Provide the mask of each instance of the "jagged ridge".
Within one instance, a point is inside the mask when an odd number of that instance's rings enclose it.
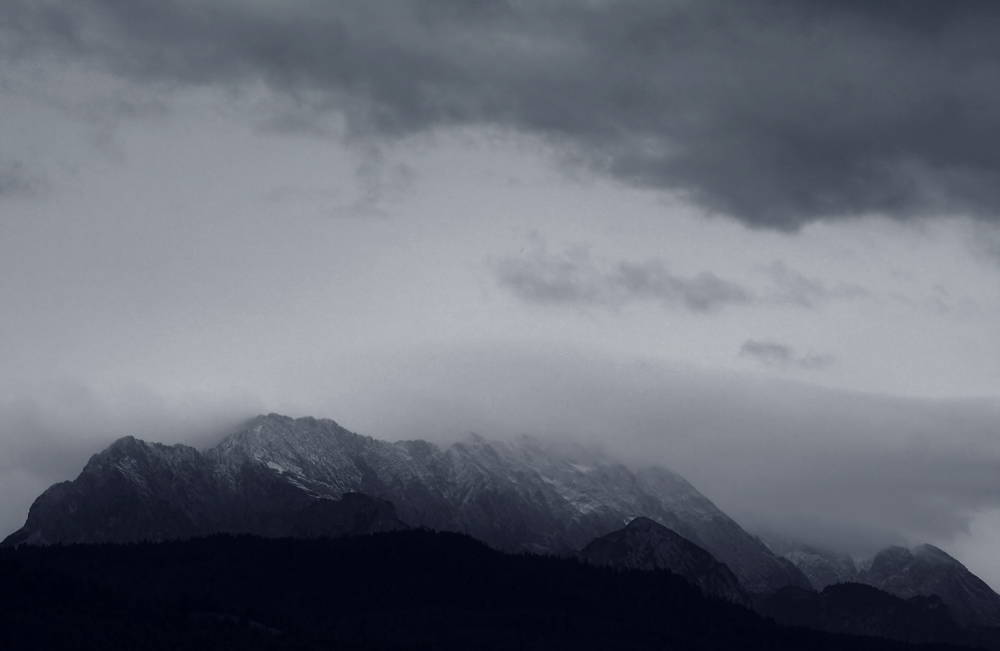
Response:
[[[376,528],[396,528],[401,520],[411,525],[466,532],[502,550],[571,554],[597,537],[620,528],[627,517],[645,516],[671,529],[726,563],[749,592],[768,592],[784,585],[808,585],[808,581],[790,562],[778,558],[677,474],[656,467],[634,472],[623,465],[578,447],[557,454],[526,437],[514,442],[487,442],[475,436],[444,449],[423,441],[386,442],[351,433],[330,420],[293,419],[273,414],[254,419],[245,428],[203,453],[187,446],[164,446],[126,437],[92,458],[77,480],[54,485],[33,504],[24,528],[7,539],[9,543],[89,542],[181,538],[217,531],[246,532],[272,536],[294,534],[315,500],[339,500],[346,493],[361,493],[390,503],[372,520]],[[399,517],[388,510],[394,504]]]

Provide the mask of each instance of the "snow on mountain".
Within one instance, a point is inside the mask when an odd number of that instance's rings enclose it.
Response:
[[[1000,626],[1000,596],[959,562],[940,549],[930,545],[920,545],[911,550],[900,546],[891,546],[878,552],[874,557],[856,564],[849,556],[785,540],[771,540],[772,548],[797,566],[809,578],[815,590],[842,583],[857,583],[869,585],[904,599],[937,596],[948,609],[955,621],[961,625]]]
[[[54,485],[35,501],[24,528],[9,537],[6,544],[180,538],[216,531],[243,531],[265,535],[288,535],[295,531],[315,531],[321,520],[311,505],[319,501],[343,502],[343,495],[361,493],[374,500],[364,508],[378,516],[351,520],[356,528],[367,522],[377,529],[409,525],[465,532],[503,550],[571,554],[597,537],[621,528],[626,519],[644,516],[675,531],[728,565],[748,592],[768,592],[784,585],[809,585],[804,574],[747,533],[679,475],[658,467],[637,471],[581,447],[555,451],[526,436],[512,442],[486,441],[474,435],[445,449],[423,441],[387,442],[351,433],[331,420],[270,415],[254,418],[246,427],[203,453],[186,446],[164,446],[126,437],[92,458],[76,481]]]

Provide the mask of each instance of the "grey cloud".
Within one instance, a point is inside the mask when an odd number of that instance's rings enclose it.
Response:
[[[0,198],[15,197],[31,197],[39,194],[45,186],[45,182],[43,178],[37,175],[30,174],[20,162],[0,161]]]
[[[662,262],[653,260],[640,263],[622,262],[607,271],[596,265],[585,250],[570,251],[562,255],[550,254],[542,246],[530,256],[504,259],[497,263],[495,270],[498,282],[520,298],[537,303],[618,306],[633,302],[650,300],[683,307],[694,312],[707,313],[727,305],[746,304],[753,300],[752,294],[740,285],[724,280],[709,272],[702,272],[692,276],[683,276],[672,273]]]
[[[798,356],[791,347],[771,342],[764,342],[752,340],[748,340],[741,346],[740,356],[748,356],[768,365],[789,366],[807,369],[821,369],[833,363],[833,357],[826,355],[810,355]]]
[[[774,292],[772,298],[775,302],[791,304],[810,308],[819,303],[834,299],[845,299],[860,298],[870,296],[870,292],[865,288],[855,284],[841,284],[831,287],[819,280],[807,277],[787,267],[783,262],[775,261],[764,269],[765,273],[769,276],[774,285]]]
[[[892,292],[888,294],[891,299],[920,313],[962,320],[981,318],[985,315],[985,310],[976,300],[966,295],[955,294],[943,286],[938,285],[931,288],[929,292],[914,296],[897,292]]]
[[[683,276],[672,273],[664,262],[657,260],[638,262],[622,261],[609,268],[602,268],[593,261],[587,249],[577,248],[558,254],[550,253],[542,240],[536,238],[533,251],[525,255],[499,260],[494,269],[498,282],[522,299],[535,303],[619,306],[635,301],[657,300],[665,304],[679,305],[696,312],[709,312],[726,305],[776,304],[812,308],[831,300],[864,298],[872,294],[860,285],[840,283],[833,285],[802,275],[778,260],[762,269],[770,281],[770,287],[758,294],[742,284],[722,279],[710,272],[702,272],[692,276]],[[808,368],[820,368],[832,362],[827,356],[809,356],[793,359],[790,352],[777,345],[748,342],[742,353],[755,355],[763,361],[789,363]]]
[[[97,63],[127,78],[168,88],[183,85],[237,88],[262,82],[296,105],[297,128],[304,128],[303,115],[342,116],[350,137],[402,137],[454,126],[489,126],[535,134],[558,146],[567,160],[633,185],[681,192],[710,211],[733,216],[750,225],[792,230],[809,221],[877,212],[900,218],[956,212],[995,222],[1000,209],[1000,47],[1000,6],[989,2],[909,0],[823,2],[687,0],[488,2],[423,1],[410,3],[293,1],[281,3],[185,0],[7,0],[0,9],[3,50],[9,58],[52,52]]]
[[[360,194],[356,202],[345,209],[349,212],[365,215],[382,215],[381,206],[386,202],[398,201],[404,196],[415,175],[415,171],[409,166],[402,163],[393,163],[386,160],[382,152],[375,147],[366,151],[355,173]]]

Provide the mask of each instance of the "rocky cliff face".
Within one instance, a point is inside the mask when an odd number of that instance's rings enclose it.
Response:
[[[274,536],[317,530],[325,520],[316,504],[321,500],[347,509],[343,495],[356,492],[384,502],[367,502],[372,530],[408,525],[466,532],[503,550],[571,554],[595,538],[621,528],[626,519],[643,515],[673,530],[725,563],[750,592],[768,592],[785,585],[808,585],[808,580],[789,561],[778,558],[678,475],[657,467],[634,472],[620,464],[577,447],[556,453],[525,437],[515,442],[489,442],[473,437],[444,449],[423,441],[387,442],[353,434],[329,420],[293,419],[272,414],[254,419],[245,428],[204,453],[186,446],[163,446],[125,437],[91,460],[76,481],[56,484],[35,501],[24,528],[8,538],[8,542],[86,542],[178,538],[218,531],[242,531]]]
[[[667,528],[647,518],[639,517],[634,519],[624,528],[593,540],[579,554],[580,558],[597,565],[604,565],[622,569],[636,569],[643,570],[666,569],[679,575],[700,588],[706,594],[714,595],[735,603],[751,607],[750,596],[743,590],[738,579],[725,565],[714,558],[711,554]]]

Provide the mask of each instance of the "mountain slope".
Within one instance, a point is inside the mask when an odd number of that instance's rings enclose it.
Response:
[[[808,585],[808,581],[790,562],[776,557],[682,478],[660,467],[634,472],[623,465],[578,447],[556,453],[525,437],[515,442],[487,442],[475,436],[444,449],[423,441],[386,442],[351,433],[330,420],[293,419],[273,414],[259,417],[203,454],[187,446],[161,446],[126,437],[92,459],[78,479],[51,487],[32,506],[26,525],[8,542],[82,542],[182,538],[214,531],[246,532],[272,536],[293,533],[296,519],[316,500],[338,500],[346,493],[360,493],[391,502],[403,523],[442,530],[466,532],[502,550],[571,554],[597,537],[618,529],[626,519],[642,515],[670,528],[724,562],[750,592],[768,592],[785,585]],[[398,526],[388,514],[375,525],[386,529]]]
[[[647,518],[639,517],[634,519],[624,528],[593,540],[579,554],[580,558],[597,565],[602,565],[623,569],[653,570],[666,569],[679,575],[700,588],[704,593],[721,597],[729,601],[750,607],[751,600],[729,568],[715,559],[711,554],[667,528]]]
[[[962,624],[972,624],[996,627],[1000,626],[1000,596],[959,562],[941,550],[931,545],[921,545],[911,551],[899,546],[890,547],[878,553],[867,570],[859,573],[858,580],[903,598],[918,596],[938,595],[949,608],[956,621]]]
[[[820,590],[836,584],[849,582],[869,585],[904,599],[937,596],[948,609],[955,621],[962,625],[1000,627],[1000,596],[958,561],[939,549],[930,545],[922,545],[910,550],[900,546],[891,546],[882,550],[866,564],[858,568],[850,557],[785,540],[778,543],[772,542],[773,548],[797,566],[810,580],[814,588]]]
[[[363,495],[343,494],[337,498],[312,496],[276,476],[268,468],[246,463],[230,475],[221,474],[211,458],[186,445],[167,446],[124,437],[91,458],[76,480],[58,483],[45,491],[30,508],[25,526],[4,540],[4,545],[30,544],[153,541],[184,538],[218,532],[311,536],[374,532],[405,528],[391,503]]]

